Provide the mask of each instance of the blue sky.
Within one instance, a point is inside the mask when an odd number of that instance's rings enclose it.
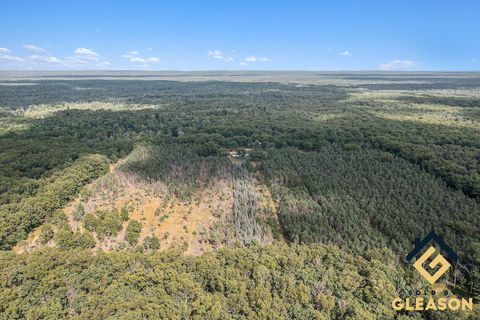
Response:
[[[160,70],[403,70],[480,70],[480,1],[367,1],[251,1],[247,0],[215,1],[129,1],[123,0],[43,1],[2,0],[0,4],[0,69],[137,69]]]

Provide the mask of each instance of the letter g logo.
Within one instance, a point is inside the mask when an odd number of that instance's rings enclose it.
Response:
[[[422,256],[418,258],[418,259],[413,265],[416,270],[431,284],[433,284],[452,266],[440,253],[427,265],[433,270],[438,264],[440,267],[432,276],[423,266],[426,260],[432,256],[436,250],[433,246],[430,246]]]

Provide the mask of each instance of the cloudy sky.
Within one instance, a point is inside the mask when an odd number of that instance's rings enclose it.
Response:
[[[0,4],[0,70],[13,69],[39,70],[98,69],[193,70],[426,70],[480,70],[480,1],[427,1],[270,1],[210,1],[206,0],[188,1],[123,1],[101,0],[65,1],[44,1],[3,0]]]

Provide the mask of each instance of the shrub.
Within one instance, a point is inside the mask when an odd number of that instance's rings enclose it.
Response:
[[[96,242],[94,237],[92,233],[86,230],[84,233],[77,233],[76,236],[76,242],[78,247],[86,249],[95,247]]]
[[[52,227],[50,224],[46,224],[42,226],[42,227],[40,235],[40,241],[42,244],[46,244],[47,243],[54,238],[54,232]]]
[[[143,246],[145,250],[158,250],[160,247],[160,240],[154,235],[145,237],[143,242]]]
[[[127,207],[125,206],[123,207],[122,208],[120,212],[121,219],[124,221],[128,221],[129,217],[129,213]]]
[[[74,234],[72,230],[71,229],[61,228],[62,229],[58,230],[55,236],[55,241],[58,247],[62,250],[66,250],[75,248],[77,243],[76,244],[76,239]]]
[[[73,219],[76,221],[81,221],[85,215],[85,209],[82,203],[78,203],[72,212]]]
[[[142,227],[141,223],[135,220],[131,220],[128,225],[126,229],[125,235],[125,239],[130,245],[135,246],[138,241]]]
[[[96,228],[97,221],[94,215],[90,213],[89,213],[85,215],[84,220],[84,227],[89,231],[94,231]]]

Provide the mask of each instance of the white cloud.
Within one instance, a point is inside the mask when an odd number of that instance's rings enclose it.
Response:
[[[23,47],[28,50],[35,52],[41,53],[42,52],[46,52],[47,50],[45,49],[32,44],[24,44]]]
[[[224,59],[223,54],[221,51],[217,50],[212,50],[208,51],[207,55],[210,57],[214,58],[215,59]]]
[[[244,62],[248,63],[249,62],[265,62],[270,61],[270,59],[266,57],[250,56],[249,56],[244,59]]]
[[[139,56],[140,52],[138,51],[131,51],[127,53],[122,55],[122,58],[128,59],[130,62],[135,63],[139,63],[143,64],[140,66],[144,67],[148,67],[148,66],[147,62],[152,63],[156,63],[160,62],[160,58],[154,56],[150,57],[143,57]]]
[[[157,57],[151,57],[147,58],[147,61],[150,62],[155,63],[160,61],[161,60]]]
[[[0,47],[0,53],[7,53],[11,52],[11,50],[7,48],[4,48]]]
[[[129,53],[125,54],[124,55],[123,53],[122,58],[128,59],[132,59],[137,57],[136,56]]]
[[[107,62],[102,58],[100,54],[91,49],[81,47],[74,50],[74,56],[68,57],[63,60],[64,64],[70,67],[84,68],[89,69],[102,66]]]
[[[248,66],[248,63],[243,61],[239,63],[241,64],[239,65],[244,66]]]
[[[92,61],[87,60],[79,58],[78,56],[69,56],[71,57],[66,57],[64,61],[66,65],[73,67],[84,67],[89,65]]]
[[[33,55],[28,57],[28,60],[34,62],[41,62],[51,64],[64,64],[61,60],[53,56],[45,56]]]
[[[25,48],[31,51],[36,51],[40,53],[34,54],[24,57],[15,56],[6,54],[5,53],[11,50],[4,48],[6,50],[0,50],[0,62],[2,62],[4,66],[8,67],[27,69],[31,69],[36,67],[44,69],[75,68],[73,69],[92,69],[105,68],[110,65],[110,62],[104,59],[96,52],[91,49],[83,48],[78,48],[74,50],[74,54],[75,55],[63,58],[59,58],[51,55],[45,50],[40,52],[39,49],[43,49],[32,45],[30,46],[24,45]]]
[[[139,63],[144,63],[147,61],[143,58],[139,57],[133,57],[128,59],[132,62]]]
[[[384,64],[381,64],[380,67],[381,70],[396,70],[407,69],[416,65],[418,64],[414,61],[410,60],[399,60],[397,59]]]
[[[81,60],[88,60],[99,61],[99,54],[90,49],[84,48],[78,48],[74,51],[75,57],[76,59]]]
[[[227,62],[231,62],[235,60],[234,59],[233,57],[225,57],[222,51],[218,50],[214,49],[216,50],[210,50],[207,52],[207,56],[208,56],[215,59],[219,59],[223,60]]]
[[[346,51],[340,52],[339,55],[344,56],[350,56],[353,54],[347,50]]]
[[[97,56],[98,56],[98,53],[97,53],[92,50],[85,48],[77,48],[74,52],[75,54],[80,55]]]
[[[2,54],[0,54],[0,60],[8,61],[13,62],[25,62],[26,60],[20,57],[8,55]]]

